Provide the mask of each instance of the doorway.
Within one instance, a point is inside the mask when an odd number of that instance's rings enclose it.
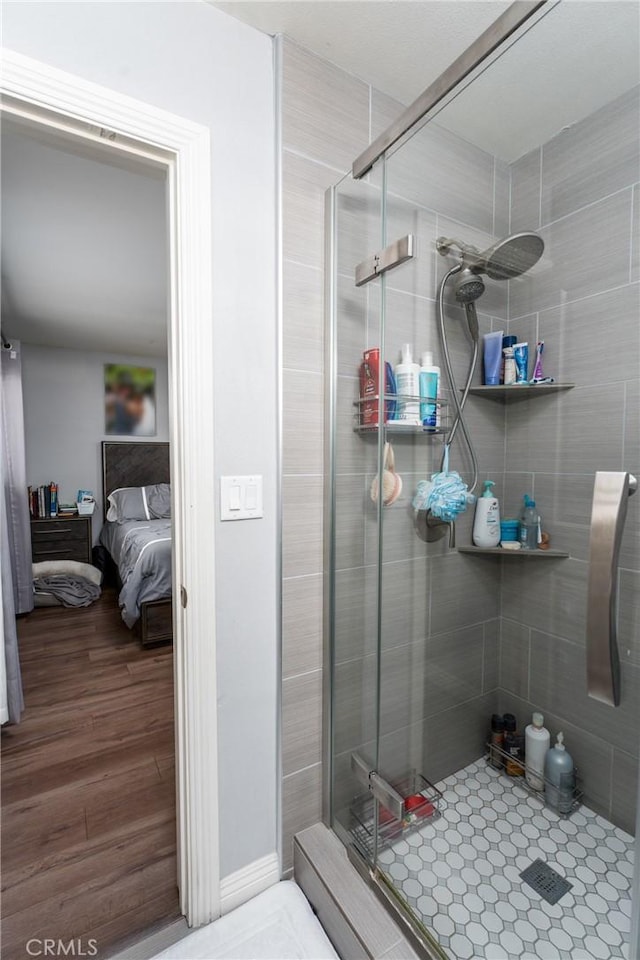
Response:
[[[3,61],[3,111],[54,128],[60,133],[104,143],[122,154],[147,157],[166,166],[169,186],[170,287],[169,364],[172,387],[170,422],[174,541],[173,596],[180,599],[173,606],[177,812],[178,885],[181,911],[191,926],[206,922],[219,915],[219,888],[217,806],[215,600],[212,588],[214,507],[209,492],[213,485],[213,443],[202,444],[203,433],[213,439],[211,311],[210,167],[208,130],[199,125],[5,50]]]
[[[168,286],[166,167],[11,117],[2,119],[2,220],[3,338],[19,356],[24,414],[35,610],[20,617],[17,627],[25,709],[20,722],[2,729],[2,848],[4,948],[17,957],[27,942],[45,938],[95,940],[99,954],[124,937],[179,917],[176,859],[173,666],[171,646],[140,636],[152,596],[156,604],[171,597],[171,518],[107,519],[100,446],[116,437],[121,481],[135,489],[170,478],[163,472],[168,458],[167,291]],[[126,538],[148,539],[148,549],[140,562],[155,581],[139,578],[122,552]],[[35,494],[40,485],[53,497],[56,502],[42,511]],[[107,399],[117,382],[120,407],[116,423]],[[81,488],[95,501],[75,506]],[[80,596],[55,594],[73,586]]]

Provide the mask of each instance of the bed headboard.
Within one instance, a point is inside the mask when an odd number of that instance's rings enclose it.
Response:
[[[102,441],[102,452],[103,503],[105,518],[107,510],[107,498],[112,491],[121,487],[131,487],[170,482],[169,442],[159,442],[126,441],[122,442]]]

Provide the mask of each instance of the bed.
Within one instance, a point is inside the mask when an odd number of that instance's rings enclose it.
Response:
[[[143,646],[151,646],[172,641],[171,554],[171,519],[167,508],[170,477],[169,458],[169,444],[160,442],[106,441],[102,443],[103,500],[105,521],[99,539],[109,554],[116,569],[119,591],[118,601],[125,624],[139,635]],[[119,510],[121,504],[130,508]]]

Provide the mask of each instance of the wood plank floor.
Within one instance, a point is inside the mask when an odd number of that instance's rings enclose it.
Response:
[[[68,941],[81,938],[86,954],[89,937],[97,941],[98,957],[104,957],[117,942],[179,916],[176,880],[175,791],[172,647],[145,650],[121,621],[114,590],[105,590],[99,601],[87,608],[71,610],[60,607],[39,609],[18,621],[25,708],[22,724],[2,729],[2,960],[27,960],[27,943],[32,937]]]

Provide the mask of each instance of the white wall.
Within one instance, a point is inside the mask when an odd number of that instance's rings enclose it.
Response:
[[[22,343],[23,396],[25,421],[27,480],[34,487],[52,481],[59,483],[60,502],[74,502],[78,489],[92,489],[96,495],[97,503],[92,522],[94,544],[98,542],[103,516],[101,454],[101,440],[136,439],[132,437],[123,438],[105,435],[104,388],[104,364],[119,363],[156,368],[156,435],[137,439],[168,441],[168,402],[167,363],[164,359],[45,347]]]
[[[9,48],[210,127],[212,143],[212,193],[214,326],[215,442],[217,473],[264,474],[265,519],[217,525],[217,607],[221,868],[223,877],[276,849],[277,638],[276,621],[276,474],[275,157],[272,52],[272,40],[204,3],[5,3],[2,42]]]

